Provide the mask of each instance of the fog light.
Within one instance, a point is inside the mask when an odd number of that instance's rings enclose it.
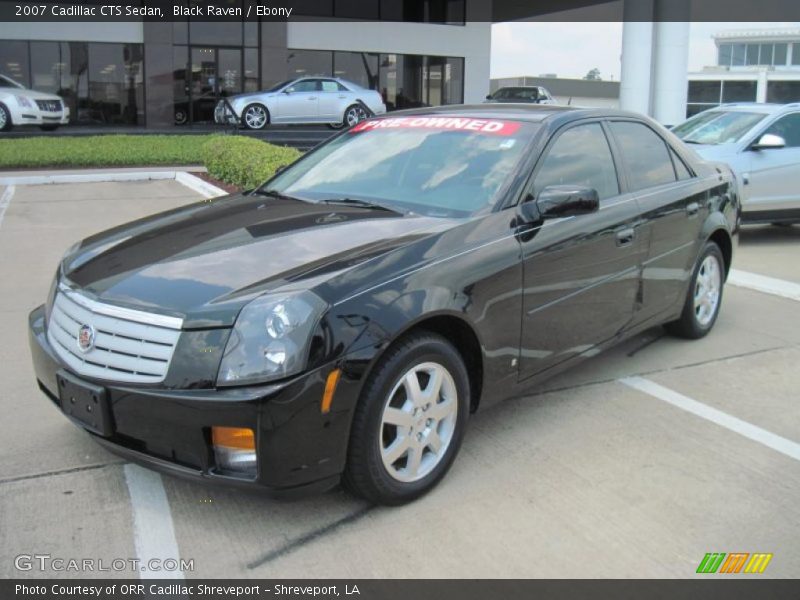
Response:
[[[212,441],[217,466],[220,470],[233,472],[255,477],[257,470],[257,463],[254,432],[248,428],[212,427]]]

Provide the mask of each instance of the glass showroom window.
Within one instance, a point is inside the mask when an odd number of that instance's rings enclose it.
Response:
[[[713,81],[689,81],[688,86],[687,118],[705,110],[717,106],[721,103],[722,93],[722,82],[718,80]]]
[[[333,75],[333,53],[329,51],[303,50],[295,50],[289,49],[287,57],[287,79],[316,75],[329,76]]]
[[[351,81],[367,89],[378,89],[379,79],[378,73],[379,69],[380,56],[376,53],[340,52],[338,51],[333,53],[333,75],[340,78]]]
[[[0,41],[0,73],[9,77],[26,87],[30,86],[29,75],[29,66],[28,43],[24,41]]]
[[[756,99],[756,91],[757,85],[756,81],[724,81],[722,87],[722,103],[741,102],[754,102]]]
[[[90,43],[88,52],[89,60],[89,83],[88,118],[91,122],[103,124],[136,124],[143,120],[144,107],[143,96],[143,54],[141,45],[131,44],[118,44]]]
[[[767,87],[767,102],[780,103],[787,103],[800,102],[800,81],[769,81]]]

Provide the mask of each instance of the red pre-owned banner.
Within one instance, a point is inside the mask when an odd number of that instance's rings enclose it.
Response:
[[[480,119],[465,117],[395,117],[364,121],[354,126],[350,131],[355,132],[370,130],[400,128],[436,129],[453,130],[461,130],[479,133],[508,136],[516,132],[520,126],[520,122],[491,119]]]

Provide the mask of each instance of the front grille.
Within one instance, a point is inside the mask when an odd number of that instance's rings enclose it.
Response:
[[[48,341],[68,367],[78,374],[93,378],[131,383],[159,383],[165,378],[180,334],[180,326],[160,326],[141,322],[159,320],[160,316],[99,304],[71,291],[67,292],[62,289],[58,293],[53,305],[47,331]],[[82,351],[78,344],[79,331],[85,324],[94,330],[94,345],[88,352]],[[124,319],[114,315],[119,312],[125,314]]]
[[[60,100],[36,100],[37,105],[41,111],[50,112],[60,112],[62,109],[62,104]]]

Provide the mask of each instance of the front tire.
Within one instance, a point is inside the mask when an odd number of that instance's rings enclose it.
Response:
[[[419,332],[407,336],[390,348],[375,367],[365,384],[354,416],[343,483],[351,492],[375,504],[397,505],[412,501],[432,489],[445,476],[460,448],[469,415],[470,389],[468,374],[461,355],[446,339],[433,333]]]
[[[261,130],[265,128],[269,122],[269,111],[263,104],[254,103],[254,104],[247,105],[242,113],[242,123],[247,129],[256,130]]]
[[[698,258],[684,304],[683,312],[678,320],[665,325],[667,331],[677,336],[689,339],[698,339],[705,336],[713,327],[718,316],[721,304],[725,274],[725,261],[719,246],[713,242],[707,242]]]
[[[9,131],[12,126],[12,122],[10,113],[6,106],[0,103],[0,131]]]

